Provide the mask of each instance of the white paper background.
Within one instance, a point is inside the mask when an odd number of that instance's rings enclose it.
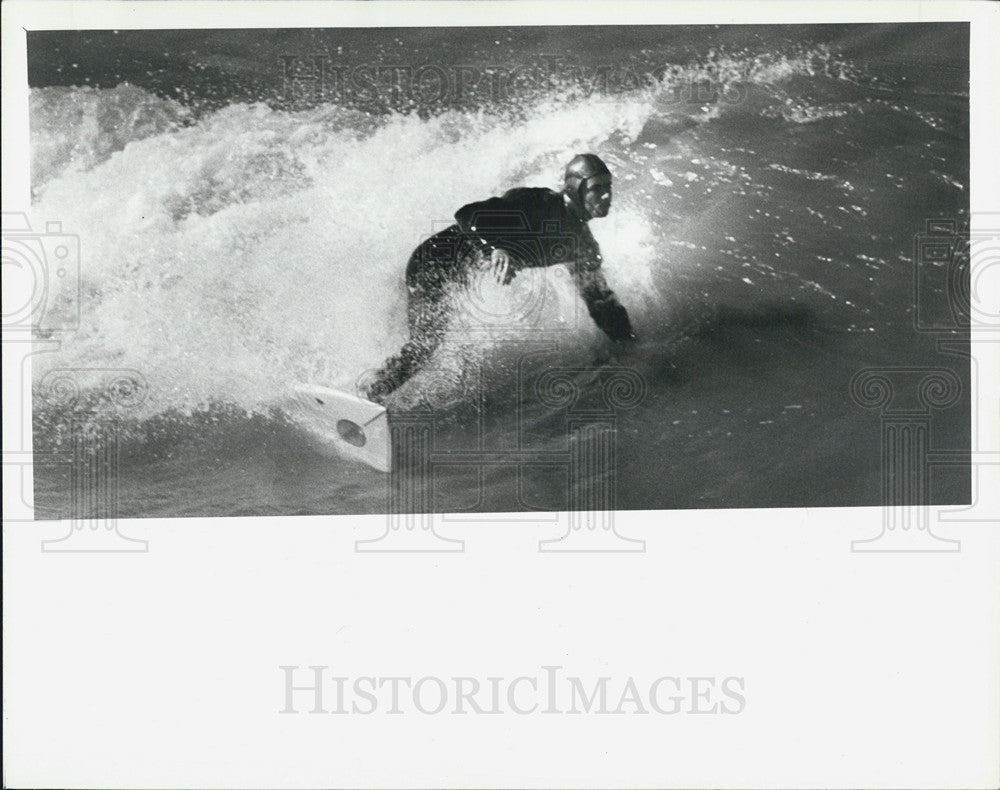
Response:
[[[509,524],[441,525],[441,533],[466,540],[466,552],[454,554],[356,554],[353,541],[382,533],[384,517],[154,519],[120,523],[123,533],[151,541],[148,554],[43,554],[39,541],[64,535],[65,523],[4,523],[4,776],[6,786],[285,787],[361,786],[994,787],[1000,782],[1000,659],[997,522],[1000,467],[981,467],[973,519],[935,526],[938,535],[961,540],[961,552],[937,554],[857,554],[850,541],[879,534],[883,516],[879,508],[621,513],[618,528],[647,542],[644,554],[539,554],[538,537],[558,537],[561,529]],[[997,6],[985,3],[645,4],[376,3],[66,4],[3,4],[3,211],[28,208],[26,51],[22,29],[514,24],[603,23],[811,22],[972,20],[972,212],[998,208]],[[548,663],[582,677],[736,676],[745,678],[746,709],[736,716],[639,716],[284,715],[284,665],[328,665],[331,675],[537,676]],[[999,449],[997,342],[973,342],[979,374],[974,404],[981,451]],[[4,450],[21,449],[31,421],[22,397],[26,371],[4,336]],[[5,519],[13,501],[5,475]]]

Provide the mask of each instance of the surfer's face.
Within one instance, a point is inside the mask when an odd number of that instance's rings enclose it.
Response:
[[[607,216],[611,205],[612,195],[611,179],[607,176],[587,180],[583,197],[583,204],[588,215],[592,218],[598,218]]]

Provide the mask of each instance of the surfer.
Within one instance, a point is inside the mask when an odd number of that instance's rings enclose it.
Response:
[[[498,197],[464,206],[455,213],[456,223],[422,242],[410,256],[404,277],[408,291],[408,322],[410,337],[399,353],[385,361],[383,367],[358,386],[364,398],[379,403],[417,372],[441,343],[449,320],[447,301],[448,287],[465,279],[470,271],[487,260],[497,282],[507,285],[522,268],[567,264],[592,319],[613,341],[626,342],[636,339],[626,311],[609,287],[601,270],[602,258],[598,245],[587,225],[590,219],[607,216],[612,201],[612,176],[601,158],[590,153],[574,156],[565,169],[563,190],[558,192],[545,188],[515,188]]]

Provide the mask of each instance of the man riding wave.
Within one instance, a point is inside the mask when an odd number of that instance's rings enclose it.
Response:
[[[613,341],[626,342],[636,339],[627,313],[605,281],[601,266],[603,260],[597,243],[587,225],[590,219],[607,216],[612,198],[612,175],[601,158],[589,153],[575,156],[565,168],[563,189],[560,193],[546,188],[515,188],[498,197],[464,206],[454,214],[456,223],[422,242],[411,255],[406,270],[405,280],[408,291],[408,320],[410,339],[361,388],[365,398],[380,403],[425,365],[444,337],[450,318],[446,305],[449,286],[462,282],[487,256],[497,281],[505,285],[523,268],[543,267],[561,263],[567,265],[593,320]],[[522,244],[526,234],[531,237],[533,244]],[[567,251],[566,238],[575,241]]]

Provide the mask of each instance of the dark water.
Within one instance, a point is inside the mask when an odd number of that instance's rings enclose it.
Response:
[[[881,504],[881,413],[852,399],[851,379],[864,368],[941,368],[968,384],[967,331],[953,316],[949,264],[922,260],[927,220],[938,220],[935,238],[968,220],[968,26],[938,25],[543,29],[33,33],[28,39],[35,222],[57,219],[81,240],[79,330],[60,336],[60,350],[35,356],[35,451],[70,447],[83,426],[98,447],[111,434],[118,449],[117,497],[121,516],[384,512],[391,479],[323,452],[275,407],[291,382],[310,381],[347,389],[406,339],[402,271],[410,249],[466,203],[520,184],[557,187],[563,163],[578,150],[594,150],[608,161],[617,180],[611,216],[591,224],[605,254],[607,278],[633,317],[641,342],[633,353],[614,359],[559,267],[501,290],[485,284],[456,309],[470,317],[390,406],[396,424],[420,424],[433,433],[431,508],[449,511],[603,508],[602,489],[625,509]],[[931,411],[930,440],[936,449],[968,449],[970,413],[962,397]],[[45,518],[67,513],[71,488],[69,471],[56,464],[36,469],[36,513]],[[968,470],[934,475],[929,496],[937,503],[969,501]],[[586,436],[613,449],[614,469],[579,455]],[[125,376],[142,382],[125,397],[110,383]],[[921,408],[918,383],[896,394]]]

